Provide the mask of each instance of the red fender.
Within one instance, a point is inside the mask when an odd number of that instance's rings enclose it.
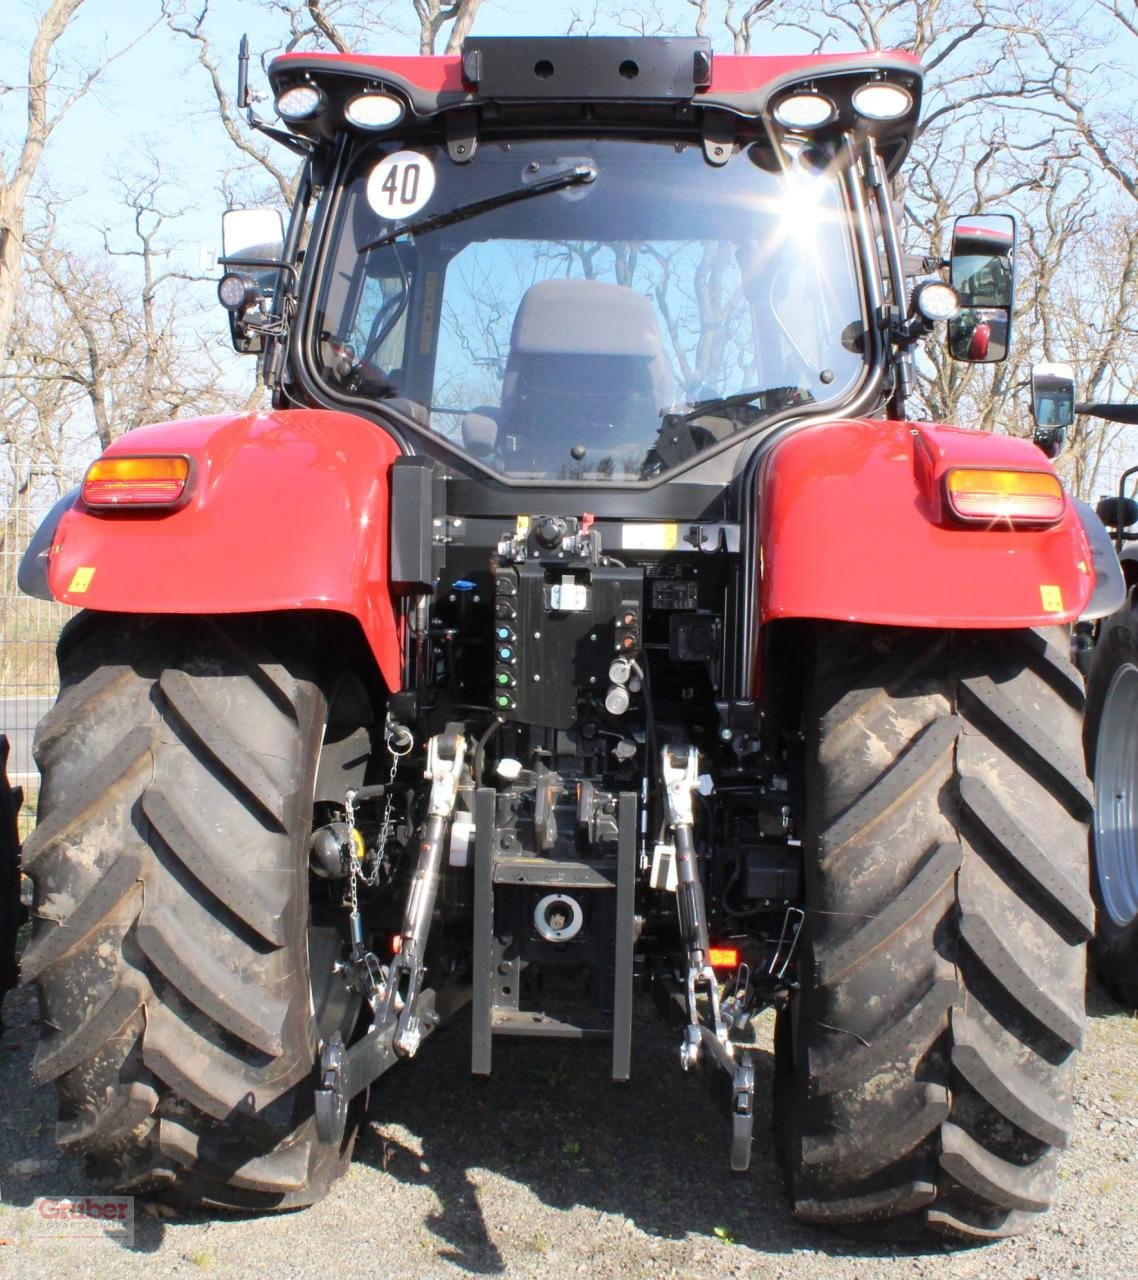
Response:
[[[908,626],[968,628],[1034,627],[1075,621],[1089,602],[1095,579],[1090,549],[1080,519],[1069,501],[1059,522],[1047,528],[1013,528],[1006,522],[984,527],[955,524],[941,501],[944,474],[955,466],[1054,472],[1049,462],[1031,441],[958,428],[893,421],[841,420],[798,430],[774,445],[760,468],[757,491],[760,519],[759,596],[762,622],[795,616]]]
[[[48,560],[48,583],[54,597],[67,604],[100,610],[140,613],[197,614],[313,609],[347,612],[359,620],[389,689],[401,687],[399,628],[389,588],[389,471],[400,450],[394,439],[373,424],[348,413],[301,409],[176,421],[140,428],[115,441],[104,455],[185,454],[193,463],[189,500],[175,511],[93,513],[80,502],[60,520]]]

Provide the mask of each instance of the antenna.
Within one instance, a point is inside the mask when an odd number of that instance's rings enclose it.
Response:
[[[236,101],[237,110],[244,110],[250,106],[250,98],[248,82],[249,47],[248,35],[244,34],[241,39],[239,47],[238,66],[238,77]]]

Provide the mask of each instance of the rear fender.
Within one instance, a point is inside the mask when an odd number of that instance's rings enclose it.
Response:
[[[943,507],[941,495],[944,473],[957,466],[1054,471],[1047,459],[1030,441],[957,428],[891,421],[841,420],[795,431],[773,446],[760,467],[757,490],[760,542],[758,595],[762,623],[784,618],[812,618],[938,628],[1019,628],[1074,622],[1085,609],[1096,585],[1093,556],[1079,513],[1070,499],[1060,520],[1049,528],[965,527],[954,523]]]
[[[200,614],[316,609],[348,613],[359,621],[389,689],[401,685],[399,629],[389,582],[389,519],[390,469],[401,450],[381,428],[351,414],[320,410],[298,409],[184,420],[141,428],[113,442],[106,455],[182,453],[193,462],[189,499],[177,510],[97,513],[78,499],[58,516],[53,538],[36,537],[27,566],[29,580],[45,572],[49,594],[63,603],[91,609],[131,613]]]

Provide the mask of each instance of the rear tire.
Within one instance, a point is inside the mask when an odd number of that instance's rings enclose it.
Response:
[[[889,1223],[894,1236],[979,1239],[1017,1233],[1051,1202],[1058,1151],[1071,1133],[1075,1055],[1084,1026],[1085,941],[1094,923],[1086,867],[1090,793],[1078,751],[1082,684],[1067,659],[1065,633],[951,633],[833,625],[820,628],[805,720],[807,910],[798,993],[781,1017],[776,1042],[781,1147],[797,1216],[838,1227]]]
[[[6,770],[9,753],[9,742],[5,735],[0,735],[0,1013],[5,993],[18,982],[17,935],[27,913],[21,904],[18,817],[23,798],[22,789],[10,787]],[[0,1016],[0,1034],[3,1030],[3,1022]]]
[[[34,929],[22,969],[39,987],[42,1029],[33,1069],[38,1082],[54,1081],[59,1099],[58,1141],[64,1149],[87,1154],[94,1173],[119,1190],[158,1195],[183,1203],[250,1209],[290,1208],[319,1200],[349,1164],[356,1124],[339,1147],[323,1145],[315,1133],[313,1098],[318,1045],[329,1017],[349,1038],[359,1007],[321,973],[310,975],[309,832],[329,698],[299,624],[287,619],[153,619],[87,614],[67,625],[60,640],[61,694],[36,736],[35,752],[43,773],[38,827],[25,844],[25,869],[35,883]]]
[[[1102,622],[1088,678],[1084,739],[1089,770],[1095,782],[1095,816],[1093,826],[1092,888],[1097,906],[1097,928],[1092,950],[1098,974],[1115,997],[1130,1008],[1138,1007],[1138,608],[1130,603]]]

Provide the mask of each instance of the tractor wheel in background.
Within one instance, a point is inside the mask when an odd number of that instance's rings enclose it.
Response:
[[[26,917],[26,911],[21,904],[18,817],[23,798],[22,789],[10,787],[6,769],[9,752],[9,741],[4,735],[0,735],[0,1014],[5,993],[18,982],[17,945],[18,932]],[[0,1016],[0,1034],[3,1030],[3,1022]]]
[[[1084,1029],[1085,944],[1094,921],[1086,867],[1090,792],[1078,746],[1083,685],[1068,659],[1064,632],[954,633],[829,624],[819,629],[805,718],[807,912],[797,994],[779,1016],[775,1110],[796,1215],[840,1228],[870,1224],[895,1236],[978,1239],[1017,1233],[1050,1204],[1058,1154],[1072,1128],[1075,1057]]]
[[[117,1189],[189,1203],[248,1209],[289,1208],[319,1200],[349,1163],[358,1112],[341,1147],[318,1141],[313,1108],[319,1042],[337,1028],[350,1040],[360,1003],[331,972],[340,951],[335,915],[309,887],[308,852],[317,772],[359,758],[358,728],[329,714],[330,688],[319,676],[318,649],[295,620],[272,618],[144,618],[87,613],[67,624],[59,643],[61,694],[36,735],[35,753],[43,774],[38,826],[24,846],[24,870],[34,880],[33,935],[23,961],[23,976],[39,986],[42,1027],[33,1069],[38,1082],[54,1081],[59,1099],[58,1141],[65,1150],[87,1154],[93,1173]]]
[[[1138,1007],[1138,609],[1129,603],[1102,622],[1088,680],[1084,741],[1089,769],[1095,785],[1095,813],[1092,828],[1092,887],[1097,907],[1097,926],[1092,951],[1098,972],[1111,993],[1130,1008]]]

